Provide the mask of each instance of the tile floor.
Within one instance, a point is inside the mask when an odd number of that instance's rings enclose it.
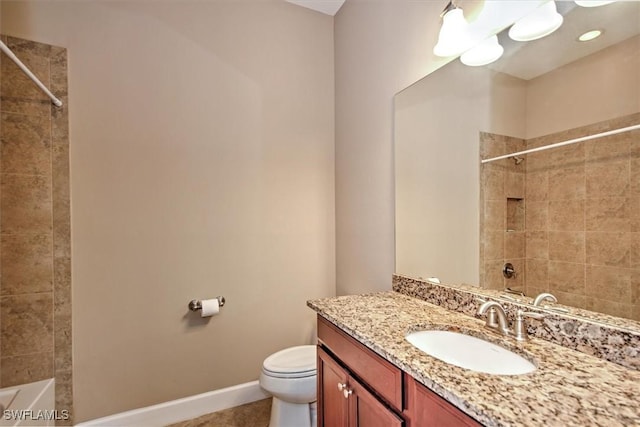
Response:
[[[166,427],[267,427],[269,423],[271,404],[271,398],[266,399],[209,414],[193,419],[173,424]]]

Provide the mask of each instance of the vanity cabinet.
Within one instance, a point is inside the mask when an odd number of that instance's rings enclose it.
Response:
[[[403,420],[385,405],[344,368],[337,363],[331,356],[319,348],[318,353],[318,368],[319,394],[320,398],[318,402],[319,406],[318,422],[320,426],[333,427],[401,427],[405,425]]]
[[[318,385],[318,427],[428,427],[481,426],[475,421],[416,381],[410,376],[360,343],[320,316],[318,316]]]

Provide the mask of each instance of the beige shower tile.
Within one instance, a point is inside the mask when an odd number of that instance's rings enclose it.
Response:
[[[525,232],[506,232],[505,235],[505,258],[525,258]]]
[[[52,225],[51,180],[45,177],[39,176],[11,175],[1,174],[0,202],[2,206],[2,215],[0,220],[2,233],[46,233],[51,231]]]
[[[630,226],[630,231],[635,232],[640,232],[640,197],[635,197],[628,199],[629,218]]]
[[[537,172],[527,173],[525,177],[525,198],[527,202],[536,201],[544,201],[548,200],[549,190],[549,172],[544,171],[542,172]]]
[[[633,306],[629,304],[625,304],[617,302],[610,301],[598,298],[586,297],[586,309],[618,317],[631,318],[633,313]]]
[[[51,47],[50,62],[50,70],[51,90],[54,95],[60,99],[61,98],[68,95],[67,88],[68,90],[67,75],[67,50],[63,47]]]
[[[632,211],[634,200],[622,197],[609,197],[605,198],[591,198],[586,200],[585,213],[586,231],[631,231],[632,219],[633,212]]]
[[[485,260],[489,260],[504,259],[504,231],[487,231],[485,233],[484,256]]]
[[[54,348],[55,364],[56,370],[61,369],[70,369],[72,365],[72,322],[71,324],[72,312],[71,275],[71,258],[56,258],[54,262],[55,277],[54,308],[54,321],[55,325],[54,338]]]
[[[6,387],[38,381],[54,377],[53,362],[53,356],[51,352],[38,353],[6,357],[0,358],[0,379],[2,387]]]
[[[505,231],[506,225],[506,200],[502,199],[502,200],[485,200],[484,221],[485,231]]]
[[[480,142],[480,155],[483,159],[495,157],[507,154],[506,149],[506,144],[505,140],[498,135],[490,133],[484,132],[480,132],[479,138]]]
[[[525,174],[517,172],[508,172],[505,177],[504,195],[508,198],[525,198]]]
[[[63,369],[71,369],[72,365],[72,338],[71,315],[66,316],[55,315],[54,350],[54,366],[56,370]]]
[[[547,260],[549,259],[549,240],[548,233],[544,231],[532,231],[534,232],[527,231],[525,235],[526,253],[527,258],[533,258]]]
[[[556,261],[564,261],[578,263],[585,263],[585,232],[549,232],[549,259]]]
[[[585,161],[585,148],[584,144],[575,144],[553,149],[548,151],[549,155],[549,164],[555,169],[569,169],[583,166]],[[562,132],[553,135],[555,136],[555,142],[565,141],[576,136],[570,136],[571,134],[567,132]]]
[[[548,201],[526,201],[525,220],[525,226],[527,231],[543,231],[548,229]]]
[[[526,155],[526,159],[524,163],[526,164],[526,170],[527,174],[534,173],[539,173],[546,172],[550,170],[549,157],[549,151],[541,151],[532,153]],[[536,144],[531,144],[527,143],[527,149],[533,148],[537,148]]]
[[[630,159],[630,180],[629,195],[636,196],[640,195],[640,153]],[[640,143],[637,144],[640,146]]]
[[[527,290],[532,289],[537,289],[539,292],[536,292],[536,294],[541,292],[542,291],[548,292],[549,288],[548,281],[548,261],[544,260],[527,259],[525,269],[525,286]],[[528,290],[527,294],[532,294]]]
[[[34,41],[11,36],[7,36],[7,46],[18,56],[22,59],[22,55],[28,54],[34,56],[47,57],[47,58],[51,56],[52,46],[47,44],[41,43]]]
[[[72,376],[72,372],[71,368],[66,370],[56,370],[55,375],[55,406],[58,411],[68,411],[69,417],[65,420],[57,420],[55,424],[64,426],[69,425],[74,425],[73,391]]]
[[[52,240],[49,234],[20,234],[18,235],[1,235],[0,255],[2,272],[0,288],[2,296],[43,292],[51,292],[53,284],[53,273]]]
[[[50,121],[47,117],[31,116],[3,113],[1,117],[1,151],[0,156],[2,173],[41,175],[49,175],[51,171],[51,164]]]
[[[630,243],[629,246],[629,266],[632,268],[640,268],[640,232],[634,232],[628,234]]]
[[[502,273],[502,269],[505,262],[504,260],[493,260],[489,261],[485,261],[484,266],[484,286],[489,289],[504,289],[504,279]]]
[[[627,196],[630,188],[630,163],[626,158],[625,160],[609,161],[604,161],[593,163],[587,163],[586,168],[586,194],[588,198],[607,197],[623,197]]]
[[[568,200],[583,199],[585,195],[585,168],[583,163],[578,166],[554,169],[549,171],[549,200]]]
[[[64,104],[60,107],[51,106],[51,116],[52,138],[52,144],[57,145],[68,145],[69,143],[68,96],[62,96],[58,98]]]
[[[547,289],[525,286],[525,295],[533,298],[534,297],[539,294],[548,292],[548,290]]]
[[[640,306],[640,268],[632,268],[630,275],[631,297],[631,304]]]
[[[586,232],[586,263],[594,265],[603,265],[623,267],[630,267],[631,247],[631,233],[617,232]]]
[[[70,198],[69,175],[70,168],[69,163],[69,145],[54,145],[52,148],[52,160],[53,188],[53,197],[55,202],[59,204],[54,206],[59,210],[63,209],[64,218],[68,217],[69,202]],[[63,205],[60,205],[61,202],[67,202]]]
[[[2,78],[0,82],[0,98],[3,112],[18,113],[18,114],[46,116],[50,115],[50,100],[17,66],[3,52],[0,61],[0,69],[2,73]],[[25,53],[18,56],[22,61],[45,85],[49,85],[49,59],[29,53]]]
[[[630,137],[632,133],[628,132],[625,133],[619,134],[606,137],[602,137],[585,143],[586,155],[586,159],[588,163],[618,161],[628,159],[631,141]]]
[[[52,292],[44,293],[0,297],[0,349],[3,357],[14,356],[18,355],[53,351],[53,299]]]
[[[584,231],[585,227],[585,200],[565,200],[563,201],[549,201],[549,207],[548,226],[550,231]]]
[[[623,303],[630,304],[633,296],[632,287],[632,270],[617,267],[597,266],[587,265],[586,269],[585,296]]]
[[[549,288],[552,293],[556,291],[575,294],[584,294],[585,284],[585,264],[572,263],[559,261],[549,261]]]
[[[568,293],[557,290],[552,289],[550,290],[558,300],[559,303],[565,305],[578,308],[582,308],[582,309],[586,308],[586,298],[584,294],[576,294]]]
[[[486,201],[495,200],[500,200],[504,199],[504,188],[505,172],[498,170],[487,170],[485,174],[484,189],[484,196]]]
[[[506,231],[525,231],[525,204],[523,199],[509,198],[506,201]]]

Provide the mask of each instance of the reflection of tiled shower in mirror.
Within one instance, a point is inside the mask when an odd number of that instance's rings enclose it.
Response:
[[[483,286],[490,288],[509,288],[524,292],[529,296],[551,291],[563,303],[574,306],[639,320],[640,280],[640,129],[517,157],[524,160],[509,158],[481,165],[481,258]],[[527,140],[485,133],[480,134],[481,156],[485,158],[553,144],[557,142],[640,124],[640,113]],[[516,273],[510,278],[503,277],[504,263],[511,263]]]

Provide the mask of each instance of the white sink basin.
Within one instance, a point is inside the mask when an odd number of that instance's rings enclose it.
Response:
[[[463,368],[478,372],[500,375],[517,375],[529,373],[536,370],[535,365],[519,355],[499,346],[484,340],[457,332],[436,330],[428,330],[410,333],[406,337],[407,341],[424,352],[447,363]]]

